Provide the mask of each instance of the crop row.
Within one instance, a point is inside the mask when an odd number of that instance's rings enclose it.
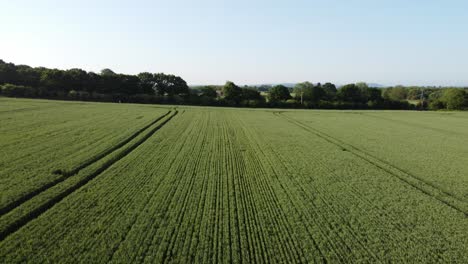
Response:
[[[304,194],[303,201],[309,195],[311,203],[318,203],[317,219],[324,216],[331,230],[338,229],[338,234],[332,234],[330,241],[339,241],[340,234],[349,229],[349,236],[375,254],[378,259],[392,258],[404,260],[410,257],[421,258],[422,255],[427,261],[442,258],[453,258],[450,252],[441,249],[453,247],[458,248],[458,253],[463,252],[451,234],[461,235],[466,227],[463,214],[424,194],[396,178],[390,173],[363,160],[347,150],[303,129],[295,130],[290,128],[291,123],[283,128],[272,120],[261,124],[257,130],[258,137],[253,141],[259,143],[266,152],[277,159],[273,164],[283,164],[286,171],[277,173],[290,175],[296,181],[296,189],[291,190],[291,195]],[[286,137],[269,133],[274,128],[276,134],[281,134],[283,129]],[[436,237],[430,232],[436,229],[441,229]],[[251,129],[255,121],[243,124]],[[356,248],[353,241],[348,248]],[[345,248],[340,242],[338,248]],[[373,254],[366,253],[367,258]],[[329,214],[335,210],[336,214]],[[274,165],[273,168],[282,168]]]
[[[119,144],[110,152],[105,156],[98,155],[93,163],[88,163],[87,166],[80,166],[81,170],[76,172],[76,175],[68,175],[61,181],[40,192],[35,193],[23,201],[0,218],[0,241],[6,237],[31,221],[49,209],[69,195],[83,186],[92,180],[111,166],[127,155],[143,143],[177,114],[176,110],[172,114],[167,117],[168,113],[157,119],[144,129],[131,136],[130,140],[124,140],[125,144]]]
[[[405,183],[411,186],[425,194],[453,208],[468,217],[468,203],[462,198],[460,198],[427,180],[423,178],[419,177],[401,169],[394,165],[356,147],[324,133],[312,127],[291,118],[285,117],[289,122],[307,131],[344,150],[350,152],[374,166],[401,180]]]
[[[0,182],[3,187],[0,203],[1,213],[5,213],[13,205],[35,190],[45,189],[56,181],[60,181],[63,175],[52,173],[60,170],[72,170],[75,165],[83,163],[90,157],[107,151],[136,132],[140,128],[153,121],[155,117],[163,114],[168,111],[163,109],[139,111],[135,109],[128,111],[119,110],[113,113],[112,108],[107,111],[97,107],[87,107],[79,105],[75,106],[62,107],[61,115],[49,108],[20,114],[0,117],[2,124],[0,128],[0,146],[2,150],[0,157]]]
[[[468,224],[463,215],[403,182],[388,171],[368,162],[342,146],[344,142],[334,142],[291,123],[266,111],[188,108],[176,116],[156,133],[147,137],[142,144],[114,162],[97,176],[61,200],[0,242],[0,262],[7,263],[23,262],[32,259],[38,262],[59,262],[168,263],[217,263],[224,262],[247,263],[266,263],[433,262],[467,262]],[[63,183],[86,174],[91,164]]]
[[[407,112],[403,113],[396,111],[319,111],[309,114],[304,111],[285,111],[282,116],[292,118],[328,136],[352,146],[378,159],[382,162],[388,163],[402,172],[443,192],[448,193],[456,199],[467,202],[468,176],[465,172],[468,161],[468,145],[462,143],[468,141],[468,122],[464,122],[467,118],[466,113],[460,112],[447,113],[433,112]]]

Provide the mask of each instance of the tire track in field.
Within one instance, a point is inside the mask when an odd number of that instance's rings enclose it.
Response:
[[[125,236],[125,240],[129,240],[133,241],[138,240],[142,240],[139,247],[135,248],[135,247],[128,249],[129,243],[125,244],[121,242],[112,254],[111,260],[113,260],[115,254],[121,255],[126,253],[122,252],[131,252],[134,254],[130,258],[130,262],[134,262],[143,261],[138,259],[138,256],[146,256],[150,246],[146,241],[148,238],[152,242],[155,233],[157,233],[162,224],[166,221],[168,217],[169,207],[176,198],[177,188],[172,188],[162,197],[156,195],[163,193],[169,179],[165,177],[162,177],[157,183],[151,196],[150,203],[144,208],[154,208],[157,210],[149,211],[152,215],[139,215],[135,224],[130,229]],[[158,172],[167,174],[169,171],[177,165],[179,154],[183,149],[189,139],[189,135],[191,135],[196,127],[191,125],[186,127],[179,136],[182,140],[181,142],[175,145],[176,149],[173,148],[172,152],[168,154],[168,164],[163,163],[164,167],[159,168]],[[155,217],[160,213],[158,212],[164,212],[160,217],[160,221],[156,226],[152,225],[148,226],[146,231],[139,237],[138,233],[132,233],[137,222],[141,224],[144,218]],[[176,186],[180,186],[183,182],[184,177],[177,177],[178,181],[173,183]],[[158,201],[165,206],[161,208],[157,207],[156,202]],[[130,243],[130,246],[136,246],[135,243]],[[121,248],[123,244],[125,248]],[[135,238],[134,234],[138,236]],[[169,155],[173,153],[175,155]]]
[[[160,116],[150,123],[137,131],[116,145],[87,160],[70,171],[66,171],[58,170],[52,173],[61,175],[62,176],[44,185],[39,188],[32,191],[11,202],[0,209],[0,217],[8,213],[34,197],[64,181],[70,177],[75,175],[81,170],[93,164],[114,152],[122,147],[128,143],[146,130],[153,125],[171,113],[169,110],[168,112]]]
[[[380,226],[383,224],[389,225],[397,230],[400,230],[405,227],[398,223],[398,219],[396,219],[394,215],[391,215],[381,210],[381,208],[376,206],[372,201],[360,195],[360,191],[350,185],[351,192],[349,192],[349,199],[362,201],[372,208],[379,210],[379,215],[384,217],[386,221],[382,222],[376,221],[372,217],[373,222],[375,226]],[[373,256],[374,260],[371,262],[376,262],[379,258],[373,253],[377,252],[381,252],[382,248],[378,248],[370,252],[365,244],[361,243],[361,239],[367,242],[367,238],[362,236],[361,233],[348,223],[342,216],[344,208],[339,207],[335,207],[333,202],[330,203],[327,199],[320,199],[326,204],[330,211],[335,212],[339,219],[341,219],[340,223],[345,223],[351,235],[353,235],[357,240],[358,245],[364,248],[364,251],[367,251],[369,256]],[[329,170],[327,165],[322,161],[318,161],[318,165],[324,168],[327,168],[328,171],[338,183],[341,181],[342,177],[337,175],[333,170]],[[409,239],[413,245],[420,243],[415,236],[409,236],[405,235],[405,238],[399,237],[392,243],[400,243],[400,240],[404,240]],[[294,161],[290,160],[285,162],[279,155],[283,153],[277,153],[275,147],[269,146],[271,152],[275,154],[280,161],[279,164],[286,164]],[[436,259],[440,256],[437,253],[430,252],[426,253],[434,259]],[[301,152],[300,156],[307,156],[307,152]],[[297,181],[297,185],[302,187],[304,183]],[[300,190],[301,193],[307,194],[308,191]],[[314,202],[308,197],[303,197],[309,201]],[[265,143],[268,147],[269,142],[265,140]],[[263,135],[258,138],[263,139]],[[344,185],[348,186],[349,185],[343,182]],[[331,194],[332,199],[335,196]],[[329,200],[334,202],[334,199]],[[290,169],[284,168],[288,171]]]
[[[76,174],[81,170],[110,154],[128,143],[146,130],[153,125],[171,113],[171,111],[169,111],[154,120],[131,135],[127,138],[116,145],[105,151],[89,159],[88,160],[69,171],[63,171],[61,174],[65,176],[71,176]],[[175,112],[176,112],[177,115],[177,109]]]
[[[113,248],[109,258],[108,263],[112,263],[114,258],[114,257],[120,249],[122,245],[127,239],[130,233],[134,230],[136,223],[140,218],[145,210],[148,206],[154,195],[159,189],[161,186],[161,181],[163,181],[163,179],[161,179],[154,185],[158,186],[153,188],[151,192],[146,196],[146,200],[145,201],[141,206],[139,211],[134,217],[134,218],[131,223],[127,228],[119,242]],[[181,133],[177,135],[179,136],[183,135],[182,131]],[[184,140],[182,145],[181,143],[181,147],[185,144]],[[179,153],[180,149],[178,149]]]
[[[333,212],[333,221],[327,220],[315,220],[318,226],[328,226],[332,231],[334,228],[333,224],[340,223],[347,227],[347,231],[352,235],[354,244],[347,243],[345,238],[344,238],[339,234],[332,234],[332,236],[336,236],[344,246],[338,246],[334,243],[330,243],[331,247],[329,248],[337,253],[345,248],[349,251],[348,252],[344,251],[339,256],[343,262],[350,257],[346,255],[342,255],[350,252],[353,254],[356,252],[366,252],[365,255],[373,258],[371,262],[377,262],[377,256],[364,245],[361,242],[352,226],[350,226],[346,219],[341,215],[333,205],[328,198],[324,198],[323,195],[317,195],[326,207],[328,212]],[[292,178],[298,188],[296,193],[301,193],[300,198],[311,204],[315,204],[314,197],[310,196],[307,188],[305,188],[303,183],[295,178]],[[280,153],[276,152],[269,143],[266,143],[278,159],[282,161],[281,163],[284,169],[291,174],[295,174],[285,165],[284,159],[281,158]],[[329,242],[338,240],[330,238],[330,233],[326,233],[322,232],[322,234]],[[320,188],[313,189],[319,194],[323,193]],[[354,245],[355,245],[361,248],[358,250],[350,248]],[[317,164],[327,168],[322,162],[318,161]],[[320,213],[315,213],[313,218],[320,219],[315,215],[320,215]],[[363,256],[355,255],[354,256],[357,260]],[[285,163],[291,163],[291,159],[289,161]]]
[[[326,212],[332,212],[333,218],[325,219],[329,216],[322,216],[319,211],[313,213],[310,218],[317,226],[324,227],[328,227],[325,232],[320,229],[321,236],[327,241],[328,245],[327,250],[329,250],[339,258],[340,262],[344,263],[351,257],[358,260],[364,256],[372,258],[372,262],[379,262],[377,256],[361,242],[352,226],[347,221],[337,210],[329,200],[323,197],[323,193],[320,187],[313,189],[318,193],[317,198],[310,195],[309,190],[305,188],[303,183],[295,178],[292,178],[295,183],[296,188],[293,192],[298,194],[299,201],[304,201],[315,206],[315,199],[320,200],[327,208]],[[353,239],[350,241],[339,232],[336,232],[335,228],[337,223],[345,226],[347,231]],[[285,171],[291,174],[294,174],[288,167],[281,163]],[[277,152],[269,146],[278,159],[283,160]],[[298,208],[304,212],[307,208],[303,206]],[[285,185],[281,184],[284,191],[287,192]],[[293,199],[290,193],[288,195],[291,200]],[[309,225],[309,229],[314,227]],[[364,252],[366,253],[363,255],[359,255]]]
[[[391,164],[354,146],[331,136],[315,128],[306,125],[290,117],[285,116],[280,112],[274,112],[273,114],[321,138],[345,151],[348,151],[354,155],[397,178],[408,185],[433,198],[468,217],[468,212],[466,209],[468,206],[465,201],[449,192],[442,189],[435,185]]]
[[[139,252],[133,255],[131,262],[142,261],[137,259],[139,256],[143,256],[151,255],[147,253],[150,249],[151,241],[152,241],[161,237],[155,237],[161,226],[165,225],[169,217],[168,213],[170,212],[169,207],[179,198],[178,193],[181,191],[177,188],[170,188],[168,192],[162,197],[152,197],[151,204],[146,207],[152,208],[156,203],[165,205],[162,208],[156,207],[157,210],[153,210],[151,217],[158,214],[158,212],[164,212],[161,216],[158,224],[149,226],[147,231],[138,239],[142,238],[145,241],[149,241],[150,243],[141,243],[142,245],[138,248],[132,249]],[[170,161],[164,166],[165,170],[160,173],[168,173],[171,169],[176,167],[181,156],[180,153],[182,153],[190,134],[194,131],[194,126],[189,126],[181,137],[183,140],[177,146],[178,148],[172,152],[174,156],[170,155]],[[179,186],[183,186],[185,178],[181,177],[176,178],[177,182],[171,182],[172,178],[161,177],[161,181],[157,185],[158,192],[155,191],[154,194],[163,194],[168,185]],[[148,215],[142,215],[142,218],[148,217]],[[181,168],[177,168],[177,174]],[[188,154],[184,153],[184,157]]]
[[[122,159],[142,144],[156,132],[172,119],[173,117],[177,115],[178,111],[176,109],[168,118],[152,129],[144,136],[128,148],[124,150],[118,154],[114,157],[107,161],[96,170],[62,192],[56,195],[43,204],[38,207],[30,212],[29,214],[22,217],[8,226],[0,232],[0,241],[2,241],[11,234],[15,232],[48,210],[68,196],[85,185],[92,180],[102,173],[110,167],[117,162]]]
[[[361,247],[367,252],[368,256],[372,256],[374,262],[378,260],[378,257],[371,251],[359,240],[363,238],[364,237],[360,237],[354,228],[347,223],[347,221],[343,219],[341,215],[336,213],[341,210],[340,209],[333,206],[333,203],[331,203],[327,200],[321,199],[324,204],[326,204],[327,208],[341,219],[341,223],[346,223],[346,225],[350,233],[354,238],[357,244],[355,244]],[[313,203],[313,199],[311,201],[309,197],[307,197],[307,190],[303,188],[302,184],[298,181],[298,185],[301,190],[298,190],[303,194],[304,198],[308,200],[312,203]],[[333,171],[329,171],[332,175],[336,176]],[[351,250],[348,246],[348,251],[352,252],[356,250]],[[366,200],[367,204],[372,204],[371,202]],[[322,164],[322,166],[326,166],[321,162],[317,164]],[[356,199],[362,199],[358,196],[356,196]],[[272,148],[272,151],[275,152],[274,148]],[[275,153],[278,157],[279,153]],[[340,260],[345,262],[345,259]],[[304,152],[303,155],[307,155]],[[358,257],[360,256],[355,256]]]

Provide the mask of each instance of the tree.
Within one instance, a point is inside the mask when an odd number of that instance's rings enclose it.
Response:
[[[369,88],[367,84],[368,83],[362,82],[357,82],[355,85],[356,87],[362,90],[364,90],[368,88]]]
[[[173,75],[167,75],[163,73],[158,73],[153,75],[153,82],[154,80],[153,88],[157,94],[162,96],[166,94],[171,97],[175,95],[189,95],[189,89],[187,83],[181,78],[177,76]]]
[[[366,82],[358,82],[355,84],[358,89],[359,89],[360,93],[360,101],[361,103],[365,103],[369,101],[370,94],[369,87]]]
[[[333,100],[335,98],[337,91],[336,86],[333,84],[329,82],[326,82],[322,87],[325,92],[326,96],[328,100]]]
[[[402,86],[394,86],[396,87],[392,87],[385,89],[384,94],[384,99],[388,100],[397,101],[402,101],[407,99],[408,95],[408,91]]]
[[[378,102],[383,101],[382,92],[380,88],[367,88],[366,94],[367,96],[367,101],[369,101]]]
[[[32,87],[28,87],[19,85],[7,84],[2,85],[4,86],[0,86],[0,94],[2,94],[6,96],[17,97],[34,97],[36,92]]]
[[[338,89],[337,94],[338,98],[342,101],[347,102],[361,103],[364,101],[362,97],[361,90],[361,89],[354,84],[347,84]]]
[[[88,83],[88,76],[87,72],[81,69],[71,69],[64,72],[64,82],[65,80],[64,86],[69,87],[67,88],[72,89],[80,91],[84,90],[86,86]]]
[[[443,93],[442,100],[445,104],[448,110],[462,110],[465,106],[466,108],[467,101],[466,103],[465,93],[463,90],[454,88],[448,88],[450,89],[446,89]]]
[[[88,92],[88,93],[92,93],[97,92],[101,81],[101,77],[100,75],[93,72],[88,72],[87,84],[85,85],[84,90]]]
[[[8,83],[15,84],[17,80],[17,74],[15,65],[11,63],[6,63],[2,60],[0,60],[0,85],[6,83]]]
[[[183,95],[188,95],[189,93],[189,88],[185,80],[178,76],[171,75],[172,77],[172,84],[173,82],[172,90],[172,94]],[[168,93],[171,94],[171,92]]]
[[[313,85],[312,83],[306,81],[306,82],[299,83],[295,85],[294,90],[293,89],[295,96],[296,100],[300,100],[301,104],[303,104],[304,98],[304,94],[305,90],[309,89],[314,86]]]
[[[421,98],[421,94],[423,90],[421,87],[409,87],[411,88],[406,88],[407,92],[406,97],[408,100],[420,100]]]
[[[260,93],[260,92],[255,89],[256,88],[245,87],[243,88],[241,88],[241,96],[242,100],[264,100],[264,99]]]
[[[140,81],[138,77],[133,75],[128,75],[120,74],[116,76],[117,78],[118,86],[113,89],[113,93],[117,93],[129,95],[134,95],[140,93],[139,90],[139,81]]]
[[[242,99],[242,90],[236,85],[232,82],[231,81],[227,81],[223,87],[223,94],[225,99],[228,100],[235,102],[237,105]]]
[[[116,90],[120,90],[119,85],[120,87],[120,77],[116,74],[110,71],[106,71],[106,69],[102,71],[101,72],[99,79],[99,83],[97,88],[97,92],[101,93],[108,94],[116,93]]]
[[[210,98],[215,98],[217,97],[217,93],[215,88],[211,86],[202,86],[204,87],[200,87],[199,89],[201,93],[201,96],[204,96]]]
[[[288,88],[283,85],[277,85],[269,89],[269,93],[268,96],[269,100],[273,102],[280,101],[284,101],[290,99],[291,97],[290,93]]]
[[[317,102],[325,98],[325,92],[324,90],[320,84],[319,84],[315,86],[313,85],[305,89],[303,95],[303,100],[313,102]]]
[[[117,74],[110,69],[106,68],[104,69],[102,69],[100,73],[100,75],[105,76],[113,76]]]
[[[443,93],[442,89],[438,89],[436,90],[430,90],[425,91],[425,95],[426,94],[428,99],[428,103],[429,109],[434,110],[436,110],[446,108],[445,102],[443,101],[442,96],[443,98]]]
[[[141,72],[143,73],[139,73],[137,76],[139,79],[140,92],[144,94],[153,94],[155,93],[154,84],[155,84],[153,74],[148,72]]]
[[[46,70],[41,72],[40,81],[40,85],[48,89],[52,93],[60,91],[67,91],[71,89],[66,87],[65,88],[64,79],[65,81],[64,75],[64,71],[63,71],[56,69],[48,69]]]
[[[273,87],[270,85],[259,85],[261,86],[257,87],[257,90],[260,92],[267,92]]]

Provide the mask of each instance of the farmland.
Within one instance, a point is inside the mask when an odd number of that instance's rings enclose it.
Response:
[[[221,108],[74,102],[0,98],[0,263],[36,262],[133,263],[191,262],[204,263],[285,263],[414,262],[421,263],[444,262],[468,263],[468,112],[335,111]]]

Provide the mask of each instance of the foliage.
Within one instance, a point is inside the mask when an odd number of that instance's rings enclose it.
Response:
[[[217,97],[217,93],[215,88],[212,86],[204,86],[199,88],[200,91],[202,96],[203,96],[211,98],[215,98]]]
[[[351,102],[362,103],[364,98],[362,94],[362,89],[354,84],[348,84],[343,86],[339,89],[337,93],[337,97],[341,100],[345,102]]]
[[[33,68],[23,65],[7,64],[0,60],[0,84],[10,84],[22,86],[29,86],[40,92],[35,95],[39,97],[66,97],[71,90],[80,91],[85,91],[91,94],[96,93],[103,94],[107,94],[115,98],[122,98],[126,96],[133,96],[139,94],[143,94],[164,96],[187,95],[189,91],[186,82],[180,77],[173,75],[161,73],[154,74],[146,72],[135,75],[118,74],[109,69],[103,69],[100,74],[84,71],[80,69],[61,70],[57,69],[48,69],[43,67]]]
[[[408,97],[408,90],[401,86],[395,86],[397,87],[392,87],[384,90],[383,97],[388,100],[398,101],[402,101],[407,99]],[[412,98],[416,97],[416,95],[414,95],[410,98]],[[415,93],[414,91],[413,94]]]
[[[242,92],[241,88],[237,86],[237,85],[230,81],[227,81],[223,87],[223,91],[224,97],[226,100],[235,102],[237,105],[242,99]]]
[[[209,86],[189,88],[186,82],[181,77],[171,74],[143,72],[136,75],[130,75],[117,73],[107,68],[102,70],[99,74],[78,69],[63,70],[40,67],[33,68],[26,65],[17,65],[0,60],[0,86],[8,84],[14,86],[9,86],[2,92],[4,96],[19,97],[48,98],[53,99],[140,103],[180,104],[199,105],[253,107],[306,108],[349,109],[415,109],[428,109],[432,110],[445,109],[461,110],[466,108],[468,99],[461,97],[463,89],[454,87],[446,87],[451,90],[443,99],[444,88],[436,87],[400,86],[381,88],[369,87],[366,83],[360,82],[353,84],[346,84],[338,89],[335,85],[329,82],[322,85],[305,82],[296,84],[293,89],[280,85],[273,87],[271,85],[247,86],[240,87],[232,82],[228,82],[223,86]],[[294,92],[294,101],[285,102],[292,99],[290,92]],[[269,98],[267,104],[265,97]]]
[[[322,99],[323,99],[326,93],[324,89],[322,88],[320,84],[318,84],[314,86],[312,83],[308,82],[305,82],[301,83],[295,84],[294,91],[296,98],[296,100],[309,101],[307,102],[313,103],[317,102]]]
[[[31,87],[23,86],[21,85],[5,84],[1,86],[0,87],[0,94],[11,97],[33,97],[35,96],[37,91]]]
[[[332,100],[335,99],[336,93],[337,93],[337,89],[335,85],[329,82],[328,82],[323,85],[322,86],[322,87],[325,92],[326,96],[328,100]]]
[[[441,101],[446,105],[447,109],[452,110],[461,110],[468,106],[467,105],[468,103],[466,99],[466,95],[464,91],[460,89],[456,89],[452,88],[450,89],[446,89],[443,94]]]
[[[291,97],[290,93],[288,88],[283,85],[277,85],[269,89],[269,93],[268,96],[269,100],[273,102],[280,101],[284,101],[290,99]]]

